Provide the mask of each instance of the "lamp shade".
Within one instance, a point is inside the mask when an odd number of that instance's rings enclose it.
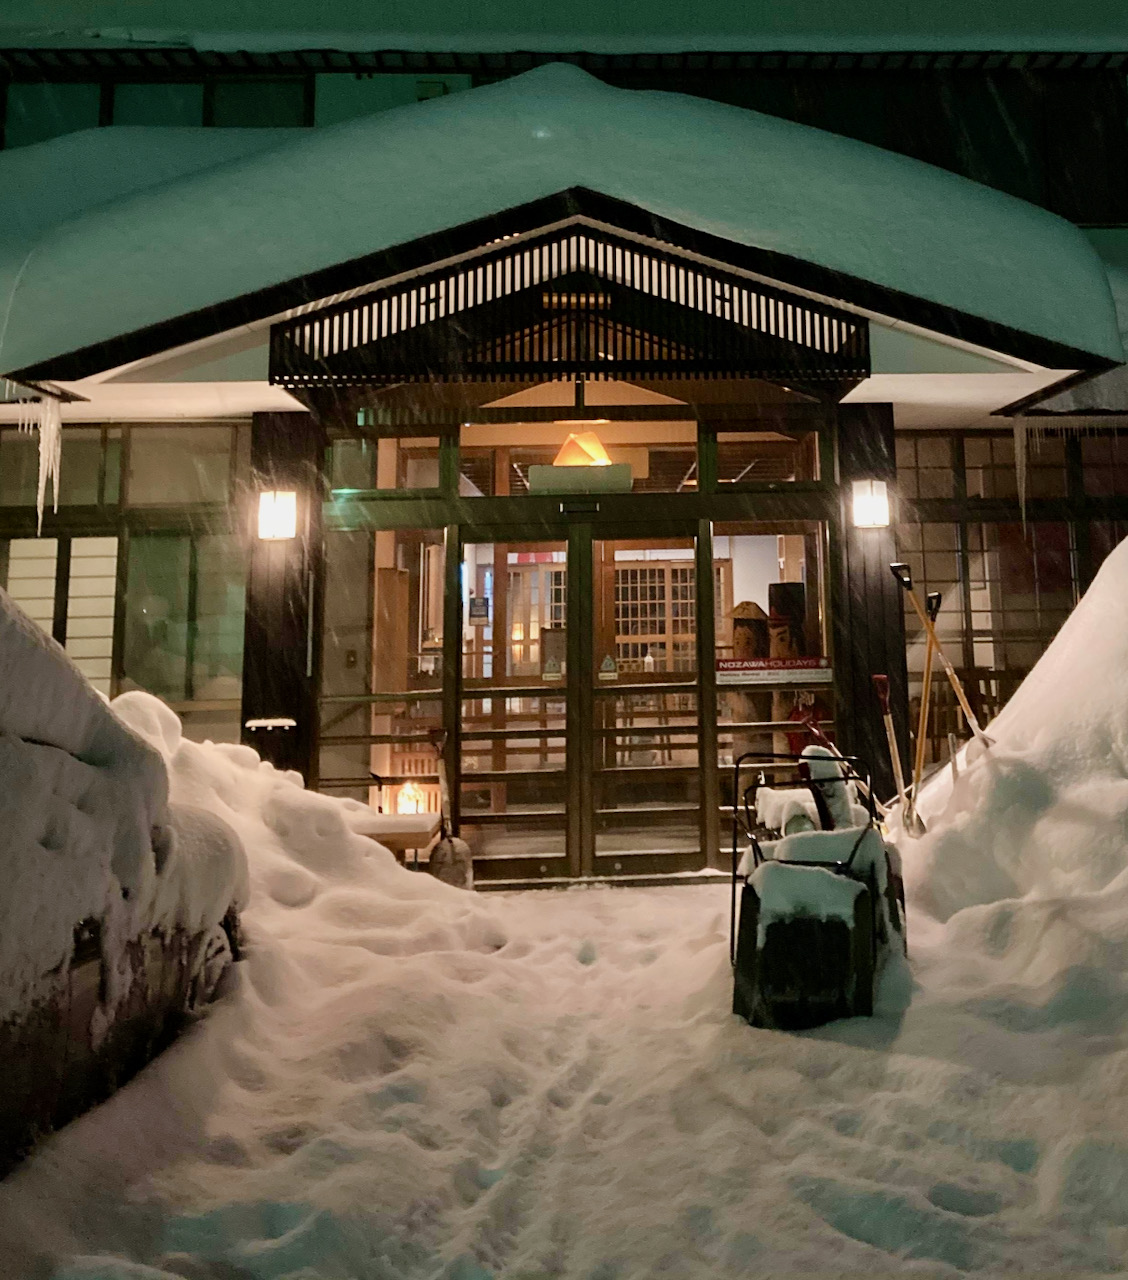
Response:
[[[591,431],[569,434],[553,462],[553,466],[611,466],[611,460],[597,434]]]
[[[890,525],[890,506],[887,485],[884,480],[856,480],[852,482],[853,524],[858,528],[882,528]]]
[[[295,538],[297,530],[297,495],[295,491],[272,491],[261,491],[259,498],[258,523],[258,537],[262,540],[285,540]]]

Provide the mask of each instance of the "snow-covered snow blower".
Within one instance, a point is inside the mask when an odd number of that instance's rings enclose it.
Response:
[[[733,1011],[755,1026],[783,1029],[810,1028],[839,1018],[872,1015],[875,979],[888,949],[905,950],[905,912],[899,855],[883,838],[869,781],[856,759],[815,744],[799,755],[751,751],[737,757],[733,767],[731,958],[734,975]],[[766,786],[769,770],[774,776],[791,773],[796,786]],[[737,920],[737,883],[741,886]]]

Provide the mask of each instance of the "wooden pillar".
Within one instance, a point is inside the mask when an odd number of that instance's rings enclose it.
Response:
[[[320,600],[324,553],[321,524],[323,491],[324,439],[322,427],[307,413],[257,413],[253,415],[251,438],[251,481],[246,504],[250,548],[246,600],[243,679],[243,741],[279,768],[299,770],[308,783],[316,783],[317,704],[316,693]],[[258,537],[259,494],[268,490],[294,491],[297,495],[297,535],[289,540],[263,540]],[[248,727],[248,721],[293,720],[293,727]]]
[[[845,753],[858,755],[872,768],[878,796],[889,797],[894,789],[892,769],[880,708],[871,682],[875,673],[889,676],[892,711],[906,776],[909,772],[908,689],[902,593],[888,566],[898,558],[893,528],[857,529],[853,526],[851,496],[853,479],[886,480],[893,500],[896,478],[893,410],[890,404],[844,404],[837,406],[839,495],[838,560],[833,580],[832,612],[837,738]]]

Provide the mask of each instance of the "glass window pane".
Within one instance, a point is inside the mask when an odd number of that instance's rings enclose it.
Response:
[[[427,735],[441,728],[442,647],[445,550],[442,530],[334,531],[327,536],[321,675],[321,719],[320,786],[393,812],[438,811],[436,750]]]
[[[38,439],[36,433],[29,433],[10,428],[0,431],[0,506],[18,506],[35,505],[38,479]]]
[[[130,428],[128,501],[130,506],[228,502],[230,495],[234,430],[229,426],[146,427]]]
[[[189,537],[182,535],[141,535],[130,538],[124,623],[121,689],[142,688],[173,703],[183,702],[188,695],[188,615],[191,548]]]
[[[63,433],[60,478],[60,505],[94,505],[98,503],[102,447],[102,434],[100,428],[66,428]]]
[[[246,81],[218,81],[214,87],[212,123],[217,126],[240,127],[297,127],[305,124],[305,84],[303,80],[267,81],[256,79]]]
[[[720,485],[752,485],[778,482],[818,480],[818,433],[813,431],[791,432],[752,429],[740,431],[717,430],[717,480]]]
[[[697,489],[697,428],[695,422],[606,422],[562,421],[501,425],[474,424],[462,427],[460,457],[460,491],[463,496],[500,496],[521,494],[550,482],[554,487],[560,477],[537,476],[530,468],[557,468],[576,482],[576,492],[582,492],[586,474],[594,467],[588,460],[595,457],[625,470],[624,491],[642,492],[685,492]],[[559,408],[562,415],[568,412],[567,406]]]
[[[101,89],[97,83],[17,83],[9,84],[7,91],[7,108],[4,126],[4,146],[9,147],[23,146],[84,129],[97,127],[99,122]]]
[[[422,490],[437,489],[440,483],[439,466],[440,441],[437,437],[424,438],[388,438],[379,440],[377,445],[376,486],[378,490]]]
[[[328,469],[330,488],[334,491],[365,491],[375,488],[376,474],[377,441],[362,438],[339,438],[330,443]]]
[[[118,125],[147,126],[200,126],[203,121],[203,84],[172,83],[119,83],[114,86],[113,109],[113,124]]]

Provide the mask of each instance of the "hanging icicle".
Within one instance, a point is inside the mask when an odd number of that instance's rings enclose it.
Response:
[[[52,396],[44,396],[37,400],[23,403],[20,407],[18,425],[19,429],[26,432],[38,431],[39,458],[37,498],[37,533],[41,534],[47,487],[49,479],[52,487],[53,510],[57,513],[61,462],[61,447],[62,429],[60,401]]]
[[[1027,520],[1026,508],[1027,498],[1028,444],[1028,427],[1026,421],[1020,418],[1015,418],[1012,423],[1016,478],[1023,530],[1025,531]]]

